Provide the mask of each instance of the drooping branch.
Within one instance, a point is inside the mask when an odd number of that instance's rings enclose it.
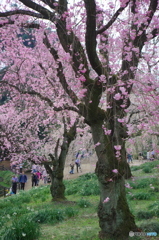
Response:
[[[0,81],[1,84],[5,84],[12,88],[13,88],[19,92],[21,94],[27,94],[32,96],[36,96],[43,101],[47,102],[50,107],[53,107],[53,110],[58,112],[59,111],[68,110],[73,111],[79,113],[79,111],[76,107],[70,106],[67,104],[66,104],[61,107],[55,107],[53,102],[48,97],[44,96],[40,93],[33,90],[26,90],[22,89],[15,85],[11,84],[7,83],[9,82],[4,81]]]
[[[126,70],[127,70],[127,74],[125,74],[122,78],[124,81],[128,79],[134,79],[135,75],[135,73],[134,69],[137,68],[140,57],[140,55],[145,43],[148,39],[147,40],[147,35],[146,30],[147,30],[152,19],[157,9],[158,4],[158,0],[151,0],[149,6],[146,16],[147,16],[147,21],[143,22],[139,28],[137,28],[137,18],[135,22],[132,22],[131,30],[132,29],[134,29],[136,33],[136,36],[134,40],[131,40],[130,36],[129,38],[128,36],[125,40],[124,46],[127,46],[128,47],[130,42],[131,42],[133,47],[137,49],[138,49],[138,53],[133,50],[131,51],[132,56],[130,61],[127,61],[125,58],[125,54],[128,54],[123,51],[122,63],[121,72],[123,72]],[[152,37],[153,39],[156,35],[158,31],[158,29],[154,29],[152,32]],[[132,13],[136,13],[135,9],[136,3],[136,1],[132,1],[134,2],[134,9]],[[132,87],[129,87],[128,92],[130,92],[131,88]]]
[[[156,12],[158,4],[158,0],[151,0],[150,3],[149,8],[146,15],[147,15],[147,21],[144,22],[139,29],[139,31],[143,30],[142,31],[148,28],[149,24],[150,24],[155,12]]]
[[[149,26],[149,24],[150,24],[153,17],[157,9],[158,4],[158,0],[151,0],[150,3],[149,8],[146,15],[147,15],[147,21],[143,22],[138,30],[138,32],[140,32],[140,34],[138,34],[134,40],[133,44],[134,46],[139,48],[140,51],[140,53],[144,45],[146,40],[147,40],[146,31]]]
[[[124,7],[120,7],[112,17],[110,21],[104,26],[100,29],[96,31],[96,33],[97,35],[102,33],[108,29],[116,20],[118,17],[127,6],[129,4],[130,0],[128,0],[125,4],[125,6]]]

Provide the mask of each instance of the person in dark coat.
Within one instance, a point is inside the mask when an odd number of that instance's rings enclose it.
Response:
[[[27,181],[27,177],[23,171],[21,175],[20,173],[19,179],[20,187],[21,190],[24,190],[25,186],[25,184]]]
[[[32,175],[32,187],[35,186],[37,186],[38,179],[36,174],[34,172]]]
[[[17,191],[17,187],[18,179],[14,174],[11,180],[12,182],[12,191],[15,195]]]

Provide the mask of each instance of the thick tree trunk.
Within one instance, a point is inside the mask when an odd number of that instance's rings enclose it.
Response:
[[[55,161],[53,166],[53,170],[48,164],[44,164],[45,168],[49,174],[51,181],[50,191],[52,196],[52,200],[55,201],[62,201],[66,199],[65,196],[65,186],[63,182],[63,175],[64,167],[66,156],[66,154],[63,159],[59,158],[58,161]]]
[[[119,239],[124,240],[128,239],[129,232],[137,230],[135,223],[134,218],[129,209],[126,198],[125,185],[124,179],[128,170],[130,175],[130,169],[127,163],[126,158],[125,144],[122,138],[118,135],[119,131],[110,135],[105,135],[103,129],[103,121],[99,122],[99,121],[91,125],[92,133],[95,145],[98,141],[101,145],[96,146],[96,152],[98,157],[98,161],[96,167],[96,173],[98,177],[100,190],[100,201],[98,211],[99,223],[101,230],[99,234],[100,239],[110,239],[114,240]],[[116,145],[121,145],[121,157],[116,157],[116,151],[114,147]],[[114,168],[118,170],[118,173],[113,172]]]
[[[65,186],[63,182],[63,169],[59,169],[57,174],[53,172],[53,174],[51,176],[51,184],[50,188],[51,194],[53,198],[53,201],[62,201],[66,199],[65,196]]]

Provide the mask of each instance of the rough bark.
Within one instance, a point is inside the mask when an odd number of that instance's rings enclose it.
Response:
[[[64,172],[65,161],[67,156],[68,150],[71,142],[75,139],[76,135],[76,128],[77,120],[69,130],[68,132],[66,128],[64,128],[64,135],[63,142],[62,142],[60,155],[58,157],[57,151],[59,146],[58,141],[55,149],[55,153],[54,155],[50,154],[51,162],[51,164],[44,163],[44,165],[51,179],[51,183],[50,190],[52,196],[52,200],[55,201],[62,201],[66,200],[65,195],[65,186],[63,182]]]
[[[126,173],[129,169],[128,165],[126,161],[125,146],[124,141],[118,135],[118,140],[122,146],[121,155],[120,159],[116,159],[114,145],[117,145],[115,137],[111,135],[106,137],[103,132],[102,125],[104,123],[98,121],[91,126],[94,143],[100,142],[100,146],[96,146],[96,152],[98,157],[98,161],[96,167],[96,173],[98,177],[99,184],[100,190],[100,201],[99,205],[98,210],[99,223],[101,230],[99,234],[100,239],[128,239],[129,231],[137,231],[137,228],[135,224],[134,217],[131,213],[128,206],[126,198],[125,187],[125,182],[124,177]],[[113,169],[117,169],[118,173],[111,172]],[[111,199],[107,202],[103,202],[107,198]]]

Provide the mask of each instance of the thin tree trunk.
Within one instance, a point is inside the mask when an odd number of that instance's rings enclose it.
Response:
[[[54,155],[52,154],[48,154],[50,155],[52,167],[48,164],[50,163],[44,163],[45,168],[49,174],[51,181],[50,191],[52,196],[52,200],[55,201],[62,201],[66,200],[65,195],[65,186],[63,182],[64,172],[65,162],[69,148],[70,145],[73,140],[75,139],[76,135],[76,127],[78,120],[76,120],[73,126],[72,125],[68,131],[66,127],[64,128],[63,141],[61,146],[61,150],[59,155],[58,156],[59,140],[57,142]]]

